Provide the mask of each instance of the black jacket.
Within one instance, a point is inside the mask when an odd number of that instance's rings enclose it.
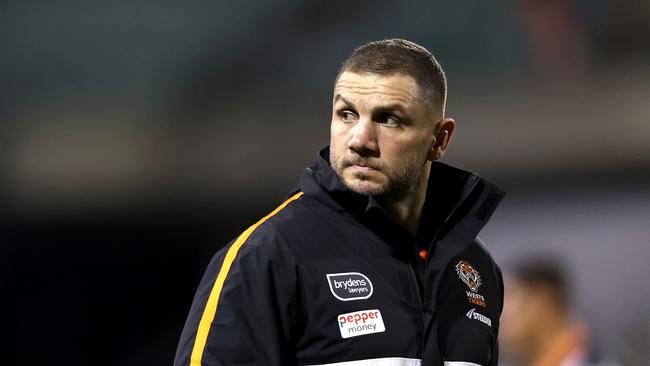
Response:
[[[352,361],[344,365],[496,365],[498,361],[497,335],[503,300],[503,285],[500,271],[477,236],[503,195],[499,189],[476,175],[436,162],[432,166],[420,233],[415,237],[391,220],[374,198],[353,193],[344,186],[329,165],[327,147],[318,154],[315,164],[304,172],[298,187],[283,204],[248,229],[214,256],[199,286],[177,349],[174,365],[318,365]],[[417,254],[427,249],[426,262]]]

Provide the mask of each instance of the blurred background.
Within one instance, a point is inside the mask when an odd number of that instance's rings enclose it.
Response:
[[[430,2],[348,1],[137,1],[133,2],[4,0],[0,4],[0,302],[3,334],[1,364],[132,365],[169,365],[196,287],[211,254],[282,201],[318,150],[328,142],[332,83],[340,65],[356,46],[368,41],[394,37],[410,38],[431,50],[445,68],[449,81],[448,113],[458,122],[456,137],[446,162],[481,174],[507,191],[507,196],[482,234],[497,261],[508,272],[510,262],[549,252],[562,259],[570,285],[571,313],[587,325],[595,352],[622,365],[646,365],[650,355],[650,286],[648,282],[650,248],[650,3],[646,0],[531,0]]]

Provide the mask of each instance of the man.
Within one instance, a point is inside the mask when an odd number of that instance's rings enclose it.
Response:
[[[442,68],[426,49],[409,41],[395,39],[369,43],[356,49],[342,66],[334,87],[330,146],[318,152],[315,163],[305,171],[296,190],[280,206],[245,231],[238,238],[216,254],[202,279],[180,340],[174,365],[444,365],[497,365],[497,335],[502,304],[502,279],[498,268],[476,236],[502,197],[502,192],[478,176],[437,162],[446,152],[454,134],[455,120],[444,116],[446,81]]]
[[[559,260],[550,257],[541,259],[539,255],[521,261],[506,272],[507,289],[505,293],[506,304],[503,313],[501,338],[512,365],[553,366],[572,366],[605,365],[596,361],[596,355],[590,350],[588,333],[584,325],[571,317],[568,284]]]

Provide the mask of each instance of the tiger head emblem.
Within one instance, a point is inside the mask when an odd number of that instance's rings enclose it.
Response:
[[[460,261],[455,267],[457,273],[462,281],[469,287],[471,291],[476,292],[481,284],[481,280],[480,276],[478,272],[469,262],[465,261]]]

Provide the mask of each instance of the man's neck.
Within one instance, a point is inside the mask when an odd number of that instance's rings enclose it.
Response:
[[[383,200],[382,205],[394,221],[415,236],[417,235],[422,218],[424,203],[426,198],[427,186],[429,175],[429,169],[425,169],[420,178],[419,186],[411,192],[398,199],[391,199]]]

